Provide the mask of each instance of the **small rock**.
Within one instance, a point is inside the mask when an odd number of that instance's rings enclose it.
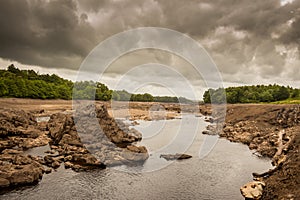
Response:
[[[72,155],[67,155],[69,156],[65,156],[64,159],[65,163],[67,161],[71,161],[72,159]]]
[[[61,164],[57,161],[54,161],[51,165],[54,169],[58,168],[60,165]]]
[[[48,150],[46,151],[45,152],[45,153],[50,154],[55,154],[57,152],[54,150]]]
[[[137,122],[138,121],[134,121],[130,124],[133,126],[141,124]]]
[[[64,163],[65,168],[67,169],[68,168],[72,168],[73,164],[70,162],[68,161]]]
[[[257,200],[261,198],[263,191],[264,186],[265,188],[265,183],[260,181],[254,181],[246,184],[240,188],[241,193],[244,197],[248,199],[252,199]]]
[[[19,154],[24,152],[22,151],[21,151],[13,149],[6,149],[1,152],[4,154]]]
[[[58,149],[58,147],[54,145],[51,145],[50,148],[56,150],[54,149]]]
[[[202,130],[202,134],[209,135],[216,135],[216,133],[212,131],[208,130],[204,130],[203,132]]]
[[[163,158],[167,160],[179,160],[192,158],[192,156],[187,154],[180,154],[176,153],[178,154],[162,154],[161,153],[160,158]]]
[[[52,169],[50,168],[45,168],[44,171],[44,173],[48,174],[52,172]]]
[[[8,180],[4,178],[1,178],[0,176],[0,187],[8,187],[10,184],[9,180]]]

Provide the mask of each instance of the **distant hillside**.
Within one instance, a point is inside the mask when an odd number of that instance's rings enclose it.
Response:
[[[213,89],[206,90],[203,96],[204,103],[211,103],[211,96],[215,103],[220,103],[224,102],[225,98],[226,98],[227,103],[249,103],[272,102],[276,102],[286,100],[286,102],[294,102],[291,100],[300,98],[300,89],[296,89],[288,86],[287,87],[274,84],[275,85],[257,85],[249,86],[231,87],[224,89],[225,88]],[[225,95],[226,92],[226,97]]]

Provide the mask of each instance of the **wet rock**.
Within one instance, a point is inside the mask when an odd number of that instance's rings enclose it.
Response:
[[[28,127],[29,128],[33,128],[30,126],[36,125],[37,123],[32,115],[23,111],[11,110],[1,110],[0,117],[1,122],[0,131],[0,136],[3,137],[8,136],[21,135],[25,136],[31,134],[27,132]]]
[[[0,163],[1,161],[0,170],[0,187],[4,187],[15,186],[33,184],[38,182],[42,177],[44,170],[43,166],[39,163],[34,160],[32,156],[28,156],[16,154],[1,154],[0,157]]]
[[[16,185],[31,184],[36,182],[40,180],[42,176],[43,172],[42,167],[40,166],[36,163],[31,163],[33,164],[24,165],[22,169],[18,170],[14,170],[9,173],[11,173],[9,178],[7,179],[10,181],[10,185]]]
[[[83,145],[80,141],[80,139],[77,134],[74,136],[73,136],[69,134],[64,134],[61,139],[59,143],[60,144],[64,145],[65,144],[77,146],[82,147]]]
[[[56,145],[51,145],[50,148],[54,150],[58,149],[60,147],[54,146]]]
[[[211,124],[206,126],[206,130],[202,131],[203,134],[210,135],[217,135],[221,134],[223,128],[221,124]]]
[[[15,155],[17,156],[13,156],[12,159],[13,159],[12,162],[17,165],[22,165],[31,164],[33,162],[32,157],[33,156],[27,155],[29,156],[21,155]]]
[[[265,183],[260,181],[254,181],[246,184],[240,188],[241,193],[245,198],[246,199],[251,199],[256,200],[260,199],[263,193],[263,188],[265,187]]]
[[[149,155],[146,148],[143,146],[139,146],[129,145],[131,146],[127,146],[127,148],[122,152],[121,156],[127,160],[127,161],[134,162],[143,162],[148,159]]]
[[[57,152],[54,150],[48,150],[46,151],[45,152],[45,153],[50,154],[55,154]]]
[[[213,123],[213,118],[209,117],[205,117],[204,120],[204,121],[208,122]]]
[[[69,162],[66,166],[78,171],[82,166],[82,169],[86,169],[98,167],[103,168],[103,163],[111,165],[122,164],[130,162],[144,162],[148,157],[148,153],[145,147],[138,147],[131,145],[134,142],[141,140],[142,136],[140,132],[130,128],[122,122],[114,119],[109,116],[106,107],[102,105],[100,106],[87,105],[87,106],[77,108],[78,112],[73,116],[65,114],[58,114],[50,116],[49,125],[49,132],[53,142],[51,149],[57,151],[59,154],[64,156],[63,162]],[[77,122],[75,127],[75,121]]]
[[[50,119],[48,123],[48,127],[49,133],[54,143],[54,144],[58,144],[62,138],[64,134],[71,130],[70,129],[68,126],[71,122],[71,116],[60,113],[56,113],[56,114],[51,115]]]
[[[52,162],[54,162],[53,156],[52,158],[50,155],[46,155],[44,158],[45,163],[48,164],[52,164]]]
[[[19,154],[23,153],[23,151],[12,149],[6,149],[2,151],[2,154]]]
[[[97,159],[93,156],[90,154],[73,154],[72,156],[72,160],[70,160],[78,164],[87,165],[93,165],[97,163],[98,163]]]
[[[74,165],[70,162],[68,161],[64,163],[65,168],[67,169],[72,167]]]
[[[204,130],[203,132],[202,130],[202,134],[211,135],[216,135],[216,133],[212,131],[208,130]]]
[[[162,154],[161,153],[160,158],[163,158],[167,160],[179,160],[192,158],[192,156],[187,154],[180,154],[176,153],[178,154]]]
[[[139,153],[147,153],[147,149],[143,146],[139,146],[138,148],[138,146],[130,145],[131,146],[127,146],[127,149],[132,152]]]
[[[72,159],[72,155],[69,155],[64,157],[64,162],[69,161],[73,160]]]
[[[135,121],[131,122],[132,127],[133,126],[138,125],[140,124],[136,121]]]
[[[131,144],[142,139],[142,135],[137,130],[131,129],[122,122],[115,120],[108,115],[106,107],[100,106],[93,111],[92,107],[87,107],[81,110],[80,115],[85,123],[75,126],[76,119],[70,114],[59,113],[52,115],[46,127],[40,127],[33,116],[23,111],[4,111],[0,113],[0,138],[0,151],[2,151],[0,158],[0,182],[3,187],[17,185],[28,184],[36,182],[40,179],[43,173],[50,173],[52,168],[58,168],[64,161],[65,167],[69,167],[76,171],[85,170],[96,168],[105,168],[104,162],[113,165],[135,162],[144,162],[149,156],[146,147],[137,147]],[[46,153],[50,154],[43,157],[36,157],[23,155],[21,150],[44,145],[50,143],[51,150]],[[85,146],[94,146],[91,152]],[[82,143],[81,137],[91,137],[88,139],[84,138],[85,143]],[[91,117],[96,117],[97,120],[91,120]],[[78,132],[83,132],[80,138]],[[41,165],[47,165],[46,169]]]
[[[20,110],[15,110],[3,109],[0,113],[0,138],[1,136],[0,145],[0,151],[5,149],[10,148],[17,146],[24,148],[30,148],[47,144],[49,141],[44,131],[41,130],[33,115],[27,112]]]
[[[125,164],[125,160],[123,158],[119,160],[116,158],[115,159],[107,160],[105,161],[105,165],[109,166],[110,167],[118,166],[121,165]]]
[[[59,167],[60,167],[60,163],[56,160],[55,160],[51,163],[51,167],[53,167],[55,169]]]
[[[9,180],[8,180],[4,178],[1,178],[0,176],[0,187],[8,187],[10,184]]]
[[[45,168],[44,171],[44,173],[48,174],[52,172],[52,169],[50,168]]]

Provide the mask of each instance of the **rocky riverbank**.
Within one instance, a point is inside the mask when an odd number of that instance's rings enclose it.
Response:
[[[4,187],[12,187],[18,185],[34,183],[38,181],[44,173],[49,173],[59,166],[69,167],[77,171],[116,165],[121,164],[129,164],[136,161],[141,162],[148,158],[147,150],[143,147],[138,147],[134,145],[136,141],[140,140],[141,136],[138,132],[129,130],[125,124],[111,118],[110,116],[116,117],[122,114],[129,119],[156,120],[151,117],[151,112],[164,111],[161,119],[166,119],[166,113],[170,113],[174,117],[180,117],[180,112],[189,112],[201,117],[193,105],[146,103],[131,102],[124,107],[124,103],[118,101],[113,108],[106,102],[96,102],[96,107],[81,108],[74,119],[72,112],[72,101],[56,100],[10,99],[0,99],[0,164],[0,184]],[[234,142],[240,142],[248,145],[255,155],[272,158],[275,168],[263,174],[254,173],[254,179],[265,182],[261,199],[298,199],[300,195],[299,186],[300,163],[299,154],[300,133],[299,105],[238,104],[234,105],[227,105],[225,125],[222,123],[220,135]],[[205,120],[211,122],[206,134],[215,134],[217,129],[218,115],[212,116],[212,111],[210,105],[201,105],[199,109],[202,114],[206,116]],[[44,145],[49,145],[50,150],[43,157],[27,155],[25,150]],[[51,116],[49,122],[36,122],[36,116]],[[103,134],[97,135],[99,126],[103,129]],[[117,116],[113,116],[113,110],[117,112]],[[129,113],[123,111],[129,107]],[[89,119],[96,117],[97,121]],[[109,115],[105,106],[110,110]],[[82,124],[77,127],[77,123]],[[93,153],[92,157],[89,152]]]
[[[271,158],[275,169],[272,169],[268,172],[261,174],[254,173],[254,179],[264,182],[265,186],[261,195],[261,199],[295,199],[300,198],[300,191],[299,187],[300,183],[300,168],[299,145],[300,141],[299,137],[300,127],[300,105],[246,105],[227,105],[226,119],[222,129],[219,133],[220,137],[224,137],[233,142],[240,142],[245,144],[258,156],[265,156]],[[208,130],[204,133],[208,134],[217,133],[217,121],[212,119],[215,124],[208,126]]]
[[[148,157],[148,153],[146,148],[142,146],[136,146],[135,142],[141,140],[142,136],[139,132],[133,129],[129,129],[125,124],[110,117],[105,105],[88,105],[79,107],[75,117],[70,113],[56,113],[51,115],[49,122],[36,122],[36,115],[40,112],[34,112],[10,109],[1,109],[0,116],[0,188],[11,187],[37,183],[42,177],[44,173],[49,173],[62,165],[66,168],[70,168],[76,171],[83,170],[88,170],[98,168],[102,169],[108,166],[124,164],[130,164],[143,163]],[[34,156],[26,154],[25,150],[49,144],[50,150],[46,151],[46,156]]]

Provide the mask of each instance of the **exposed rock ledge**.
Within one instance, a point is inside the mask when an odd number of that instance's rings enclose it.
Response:
[[[133,129],[129,129],[124,123],[115,120],[109,116],[106,107],[102,105],[99,106],[89,105],[88,106],[80,107],[74,118],[71,114],[56,113],[52,115],[48,123],[37,123],[33,115],[24,111],[10,110],[1,110],[0,115],[0,187],[11,187],[36,183],[41,179],[44,173],[49,173],[63,164],[67,168],[71,168],[76,171],[93,169],[97,168],[101,169],[110,166],[124,164],[143,163],[149,156],[146,148],[142,146],[135,146],[134,143],[142,139],[142,134]],[[46,145],[49,144],[51,149],[44,157],[38,156],[25,155],[24,151],[30,148]]]

